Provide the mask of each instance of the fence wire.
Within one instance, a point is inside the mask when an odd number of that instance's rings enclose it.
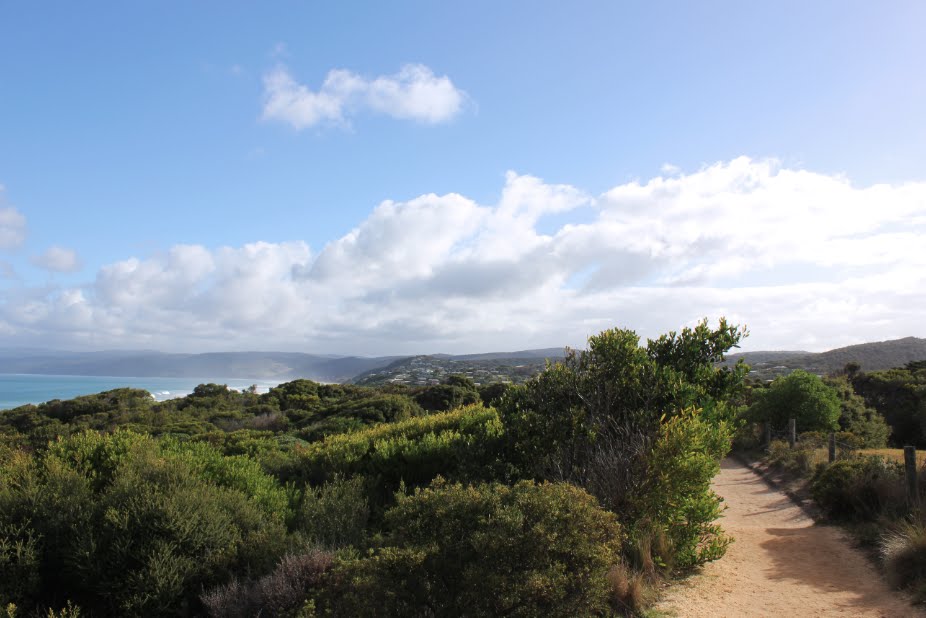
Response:
[[[830,460],[829,454],[831,434],[823,432],[805,432],[796,434],[794,449],[808,452],[808,456],[817,462],[825,462]],[[844,439],[837,432],[835,442],[835,460],[852,458],[858,455],[861,449],[860,445]],[[789,429],[763,428],[766,450],[772,449],[772,443],[779,442],[790,444],[791,436]]]

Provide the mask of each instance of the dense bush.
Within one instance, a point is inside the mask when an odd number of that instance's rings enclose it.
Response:
[[[497,484],[466,486],[438,481],[432,486],[398,498],[397,504],[385,514],[389,531],[384,544],[372,556],[342,563],[338,571],[339,583],[319,600],[321,607],[341,616],[543,616],[586,616],[606,613],[610,602],[609,570],[619,562],[622,533],[614,515],[601,509],[590,495],[568,484],[535,484],[523,481],[511,487]]]
[[[845,376],[825,378],[825,383],[836,392],[840,402],[840,414],[838,422],[841,431],[853,435],[858,442],[859,448],[884,448],[887,444],[891,429],[881,414],[876,410],[866,405],[865,400],[854,392],[852,385]]]
[[[798,431],[830,431],[838,429],[841,407],[837,392],[825,384],[821,378],[802,370],[797,370],[785,376],[776,379],[769,388],[756,392],[755,401],[749,409],[748,417],[755,422],[769,423],[776,429],[786,428],[790,419],[795,419]]]
[[[711,481],[719,470],[719,460],[730,450],[731,432],[725,424],[713,424],[692,413],[672,418],[660,428],[660,433],[648,460],[648,472],[644,486],[637,499],[639,520],[664,531],[671,547],[674,566],[684,569],[721,557],[730,541],[716,522],[721,512],[721,499],[710,489]]]
[[[318,488],[306,487],[296,515],[295,526],[311,544],[332,548],[351,546],[362,546],[370,514],[365,478],[359,476],[349,479],[336,479]]]
[[[903,482],[903,468],[901,464],[886,461],[879,457],[870,456],[837,461],[820,469],[811,482],[811,492],[815,501],[830,518],[844,520],[871,521],[883,515],[897,516],[905,510],[906,497]]]
[[[281,513],[273,513],[259,496],[250,493],[255,486],[232,474],[223,478],[169,448],[164,449],[150,438],[122,431],[110,437],[86,433],[55,443],[40,458],[15,457],[0,470],[0,519],[5,545],[21,549],[11,567],[23,573],[19,582],[29,582],[38,576],[39,586],[6,593],[27,605],[69,600],[113,614],[158,615],[188,611],[198,589],[205,583],[222,581],[237,571],[267,571],[285,549],[286,531]]]
[[[200,384],[190,396],[157,404],[145,392],[122,389],[78,399],[20,408],[0,414],[0,604],[15,603],[21,616],[43,615],[49,607],[95,615],[309,616],[314,615],[602,615],[641,609],[647,583],[673,568],[686,568],[720,556],[727,541],[714,522],[720,504],[708,485],[730,443],[732,411],[741,403],[745,365],[719,369],[717,364],[746,332],[723,321],[713,330],[705,322],[642,344],[633,331],[610,330],[590,339],[588,352],[574,352],[523,386],[476,386],[470,378],[453,375],[441,385],[365,387],[295,380],[260,395],[215,384]],[[499,411],[482,406],[479,400],[497,402]]]
[[[854,391],[864,399],[867,406],[877,410],[884,418],[892,430],[891,441],[898,446],[910,444],[920,447],[926,446],[926,368],[920,363],[909,363],[906,367],[868,373],[859,372],[852,375],[851,382]]]
[[[411,487],[422,486],[440,474],[455,480],[478,480],[495,476],[499,463],[503,427],[496,410],[471,406],[456,411],[415,418],[396,423],[379,425],[370,429],[330,437],[322,442],[314,443],[299,451],[295,475],[316,484],[336,477],[365,476],[370,480],[371,498],[374,505],[386,502],[401,481]]]
[[[537,479],[563,480],[585,488],[617,515],[628,530],[659,525],[677,547],[679,568],[721,556],[726,542],[711,523],[717,515],[717,498],[710,492],[709,482],[730,446],[732,409],[728,401],[739,393],[746,370],[741,364],[731,370],[714,366],[745,333],[723,321],[715,331],[704,322],[679,334],[671,333],[641,347],[637,334],[624,330],[606,331],[590,339],[588,351],[568,354],[564,362],[549,368],[523,386],[511,389],[500,405],[507,433],[508,457],[525,477]]]

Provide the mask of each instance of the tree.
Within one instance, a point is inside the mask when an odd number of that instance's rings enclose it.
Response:
[[[837,392],[825,384],[821,378],[802,370],[796,370],[790,374],[774,381],[769,389],[761,393],[749,410],[749,417],[756,421],[769,422],[776,428],[785,428],[790,418],[795,419],[799,431],[828,431],[838,429],[841,407]]]
[[[909,444],[920,446],[926,445],[926,390],[926,367],[919,369],[920,361],[910,363],[904,368],[895,368],[883,371],[856,374],[851,381],[855,392],[865,399],[866,404],[880,412],[892,429],[892,441],[898,445]]]
[[[839,420],[840,430],[854,434],[861,439],[862,446],[866,448],[882,448],[886,446],[891,430],[884,418],[877,410],[867,406],[864,399],[855,393],[849,380],[844,376],[824,378],[826,385],[834,389],[839,397],[841,409]]]
[[[514,387],[498,406],[504,418],[509,450],[507,457],[521,475],[538,480],[566,481],[584,488],[619,517],[628,530],[645,535],[653,531],[671,539],[681,566],[690,566],[721,556],[725,543],[712,523],[719,512],[719,499],[710,491],[710,481],[731,444],[730,399],[740,393],[747,368],[741,363],[730,369],[715,366],[747,332],[721,319],[718,329],[711,329],[705,321],[692,328],[668,334],[641,346],[639,337],[631,330],[611,329],[590,338],[587,351],[568,351],[564,361],[552,365],[521,387]],[[680,480],[678,486],[667,482],[672,479]]]

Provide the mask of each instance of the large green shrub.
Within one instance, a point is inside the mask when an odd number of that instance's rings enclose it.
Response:
[[[722,500],[711,489],[711,481],[720,469],[719,461],[729,451],[732,435],[727,425],[711,423],[695,413],[688,413],[669,420],[660,428],[659,436],[649,457],[649,469],[643,489],[638,495],[637,504],[641,520],[665,531],[672,548],[674,566],[683,570],[721,557],[730,541],[716,522],[721,512]]]
[[[605,614],[609,608],[608,570],[618,562],[623,535],[614,515],[601,509],[593,497],[570,484],[536,484],[524,481],[512,487],[496,484],[466,486],[436,481],[431,487],[398,497],[397,504],[385,514],[389,530],[384,545],[371,556],[341,563],[331,588],[320,598],[320,606],[342,616],[584,616]]]
[[[860,372],[852,375],[851,380],[854,391],[864,398],[866,404],[881,413],[892,430],[891,438],[893,443],[899,445],[911,444],[920,447],[926,446],[926,368],[919,363],[909,363],[906,367],[868,373]]]
[[[718,513],[718,499],[710,492],[710,481],[721,459],[730,448],[732,410],[731,399],[739,394],[746,369],[741,363],[732,369],[715,367],[727,350],[738,342],[745,332],[722,321],[715,331],[705,324],[650,340],[644,348],[635,332],[615,329],[590,337],[588,351],[568,354],[564,362],[551,366],[523,386],[511,390],[499,406],[506,424],[508,458],[526,478],[565,480],[588,490],[630,530],[646,527],[658,535],[666,534],[678,555],[667,560],[682,568],[721,556],[727,542],[712,523]]]
[[[867,521],[872,521],[884,515],[897,517],[905,508],[905,494],[902,465],[872,456],[837,461],[830,465],[820,468],[811,483],[811,493],[817,504],[833,519]]]
[[[837,392],[825,384],[821,378],[802,370],[796,370],[788,375],[775,380],[770,388],[756,392],[756,400],[750,408],[748,414],[753,421],[769,423],[775,428],[780,429],[786,428],[790,419],[795,419],[798,431],[830,431],[838,429],[841,407]]]
[[[854,392],[852,385],[845,376],[825,378],[824,382],[836,392],[840,402],[839,426],[842,431],[855,435],[861,448],[884,448],[887,444],[891,429],[881,414],[876,410],[866,405],[865,400]]]

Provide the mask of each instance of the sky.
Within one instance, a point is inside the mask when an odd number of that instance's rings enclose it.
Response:
[[[750,330],[742,349],[823,349],[926,333],[926,3],[920,2],[577,2],[111,2],[0,2],[0,347],[40,347],[77,350],[154,349],[165,351],[279,350],[362,355],[476,352],[584,345],[587,337],[607,328],[631,328],[645,338],[723,316]]]

